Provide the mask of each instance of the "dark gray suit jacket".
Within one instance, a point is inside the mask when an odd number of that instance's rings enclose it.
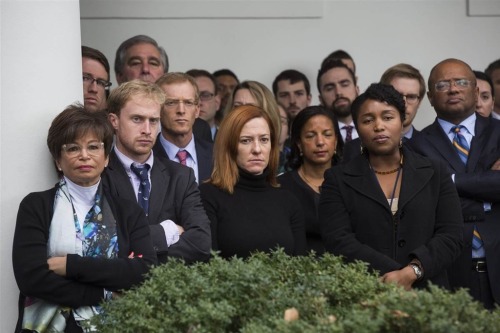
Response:
[[[490,118],[485,118],[477,114],[475,126],[475,135],[471,143],[467,165],[463,164],[449,138],[437,121],[422,130],[420,135],[409,142],[414,150],[430,158],[445,163],[450,173],[455,174],[455,184],[460,197],[464,221],[464,241],[465,245],[460,257],[454,264],[451,271],[450,281],[454,287],[468,287],[471,283],[471,247],[473,227],[475,223],[484,242],[492,292],[496,302],[500,304],[500,284],[495,282],[500,281],[500,171],[491,170],[493,163],[500,158],[500,121]],[[484,202],[492,202],[492,211],[488,213],[484,212]]]
[[[209,179],[211,175],[213,167],[213,143],[205,140],[199,139],[195,136],[195,146],[198,162],[198,184],[200,184],[205,180]],[[165,159],[170,160],[164,149],[160,141],[160,137],[158,136],[155,144],[153,150],[155,156],[159,156]]]
[[[209,260],[211,245],[210,223],[204,209],[193,171],[189,168],[155,155],[153,166],[151,170],[151,188],[149,212],[148,218],[154,247],[157,252],[159,262],[165,262],[170,257],[181,258],[189,263],[197,261],[204,261]],[[108,184],[112,194],[117,197],[122,197],[137,202],[131,182],[121,162],[113,150],[110,154],[109,164],[104,173],[103,177]],[[185,231],[180,237],[178,242],[168,247],[166,241],[164,230],[159,223],[168,219],[183,227]]]

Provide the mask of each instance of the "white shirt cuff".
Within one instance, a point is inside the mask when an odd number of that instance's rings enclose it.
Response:
[[[170,246],[178,242],[180,236],[179,234],[179,230],[176,224],[171,220],[166,220],[162,222],[159,224],[163,227],[165,234],[167,245],[168,246]]]

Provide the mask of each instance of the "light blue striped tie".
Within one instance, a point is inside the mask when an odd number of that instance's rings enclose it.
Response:
[[[457,151],[460,158],[464,164],[467,164],[467,162],[469,151],[469,146],[466,139],[465,138],[461,133],[461,129],[464,128],[465,130],[465,126],[461,125],[457,126],[453,126],[451,130],[454,134],[453,141],[453,145]]]

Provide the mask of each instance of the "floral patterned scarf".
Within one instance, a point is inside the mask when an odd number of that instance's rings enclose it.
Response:
[[[113,258],[117,257],[118,249],[116,223],[109,205],[103,195],[102,184],[97,187],[94,204],[89,211],[82,226],[78,220],[65,179],[61,178],[55,198],[53,215],[49,232],[48,251],[48,257],[57,256],[63,256],[67,254],[76,254],[86,257],[98,257]],[[32,330],[39,333],[50,332],[64,332],[66,321],[71,312],[80,327],[94,315],[102,312],[101,306],[86,306],[75,309],[69,309],[32,297],[26,297],[23,320],[23,329]]]

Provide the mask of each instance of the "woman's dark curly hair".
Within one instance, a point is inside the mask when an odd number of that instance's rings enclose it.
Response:
[[[368,100],[373,100],[386,103],[389,105],[394,106],[398,111],[401,118],[401,122],[404,122],[405,118],[405,111],[406,107],[405,102],[403,97],[392,85],[388,85],[379,83],[373,83],[367,88],[365,92],[359,95],[353,102],[351,106],[351,112],[356,129],[358,129],[358,121],[359,111],[362,105]]]

